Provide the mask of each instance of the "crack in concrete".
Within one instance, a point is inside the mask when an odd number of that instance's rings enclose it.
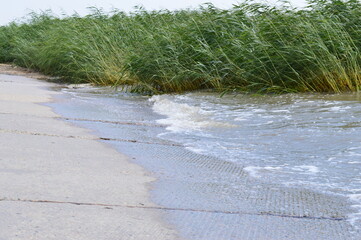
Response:
[[[61,120],[70,121],[74,121],[93,122],[109,124],[124,125],[144,126],[153,127],[158,127],[163,128],[166,126],[161,124],[156,124],[140,122],[117,121],[106,120],[90,119],[78,118],[58,117],[50,117],[40,116],[28,114],[19,114],[7,112],[0,112],[0,114],[5,115],[15,115],[28,117],[47,118]]]
[[[69,121],[78,121],[91,122],[104,123],[108,124],[125,125],[130,125],[141,126],[156,127],[160,127],[164,128],[166,126],[159,124],[146,123],[138,122],[134,122],[118,121],[102,120],[90,119],[74,118],[56,117],[54,118],[57,119]]]
[[[153,210],[174,211],[182,211],[189,212],[208,213],[225,214],[240,215],[264,216],[299,219],[318,220],[341,221],[347,221],[347,217],[328,217],[318,216],[298,215],[282,214],[267,212],[255,212],[257,213],[238,211],[212,210],[202,209],[180,208],[176,208],[157,206],[146,206],[140,202],[139,205],[127,205],[115,204],[95,203],[79,202],[65,201],[43,200],[18,199],[4,198],[0,198],[0,202],[17,202],[38,203],[61,204],[68,204],[82,206],[98,206],[105,207],[108,209],[114,207],[126,208],[135,209],[149,209]]]
[[[80,136],[64,135],[60,135],[44,133],[35,132],[23,131],[17,130],[3,129],[0,128],[0,133],[6,133],[21,134],[37,136],[56,137],[63,138],[76,139],[91,140],[95,140],[100,141],[98,140],[107,141],[130,142],[131,143],[151,144],[162,145],[178,147],[183,147],[183,145],[179,144],[171,143],[151,142],[141,141],[129,139],[109,138],[107,137],[84,137]]]

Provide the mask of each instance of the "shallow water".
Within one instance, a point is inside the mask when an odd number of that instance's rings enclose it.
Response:
[[[344,197],[355,211],[348,216],[350,222],[356,227],[360,225],[361,211],[361,95],[357,94],[328,95],[322,94],[293,94],[272,96],[228,95],[221,98],[215,93],[200,92],[181,95],[167,95],[148,97],[129,94],[107,88],[94,88],[89,87],[78,89],[64,89],[63,92],[71,96],[71,100],[62,103],[56,110],[70,117],[114,121],[125,121],[145,124],[151,126],[162,125],[166,127],[152,129],[152,139],[142,139],[146,141],[156,141],[160,143],[173,142],[181,144],[190,151],[239,165],[252,178],[291,187],[298,187]],[[99,129],[91,123],[84,124],[111,137],[120,137],[114,128],[103,127]],[[132,140],[137,133],[129,128],[122,136]],[[145,127],[143,131],[149,131]],[[124,152],[128,149],[120,149]]]
[[[154,104],[152,109],[165,117],[156,121],[167,125],[167,133],[161,134],[161,138],[179,141],[193,151],[203,154],[215,156],[224,160],[238,163],[253,177],[261,179],[265,177],[275,183],[279,183],[289,186],[300,186],[325,192],[347,196],[352,203],[353,207],[361,209],[361,95],[357,94],[330,95],[312,94],[293,94],[278,96],[248,96],[242,95],[219,98],[217,95],[205,93],[193,93],[184,95],[155,96],[150,99]],[[356,214],[351,217],[351,221],[359,221],[361,215]],[[180,112],[169,111],[169,109],[181,109]]]

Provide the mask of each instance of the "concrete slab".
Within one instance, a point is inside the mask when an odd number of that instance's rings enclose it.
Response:
[[[49,90],[54,84],[24,77],[0,75],[0,213],[0,240],[41,239],[87,239],[177,239],[176,231],[163,221],[161,211],[148,207],[157,207],[154,203],[149,200],[148,188],[150,183],[155,180],[143,168],[128,161],[127,157],[100,142],[89,131],[57,119],[57,115],[48,107],[38,104],[53,100],[52,96],[56,92]]]
[[[14,132],[21,132],[24,134],[33,134],[44,135],[52,135],[62,137],[72,136],[82,138],[94,138],[94,135],[90,134],[89,130],[81,128],[76,128],[71,124],[64,121],[61,121],[53,117],[47,116],[38,116],[14,114],[0,114],[0,131]],[[1,100],[0,104],[4,104]]]
[[[13,202],[1,202],[0,207],[1,216],[0,221],[1,230],[0,237],[1,240],[47,240],[58,239],[81,240],[97,239],[118,240],[135,240],[174,239],[174,236],[170,230],[164,227],[162,223],[150,217],[153,210],[139,209],[114,208],[98,206],[81,206],[66,204],[33,203]]]

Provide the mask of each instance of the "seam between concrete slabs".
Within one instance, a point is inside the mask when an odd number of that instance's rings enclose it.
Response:
[[[16,130],[4,129],[0,128],[0,133],[22,134],[26,135],[39,136],[54,137],[61,138],[74,139],[93,140],[112,141],[129,142],[134,143],[151,144],[164,145],[169,146],[182,147],[182,145],[178,144],[168,143],[170,144],[165,143],[161,143],[149,142],[135,140],[127,139],[114,138],[102,137],[85,137],[69,135],[60,135],[43,133],[37,132],[33,132]]]
[[[177,208],[170,208],[158,206],[148,206],[140,205],[142,206],[131,205],[109,204],[100,203],[78,202],[65,201],[43,200],[20,199],[4,198],[0,198],[0,202],[17,202],[38,203],[61,204],[81,205],[90,206],[113,207],[139,209],[147,209],[169,211],[178,211],[195,212],[216,213],[238,215],[242,215],[265,216],[287,218],[305,219],[312,220],[317,220],[340,221],[347,221],[347,218],[333,217],[327,217],[305,216],[291,215],[281,214],[277,214],[266,212],[253,213],[249,212],[237,211],[208,210],[204,209]]]

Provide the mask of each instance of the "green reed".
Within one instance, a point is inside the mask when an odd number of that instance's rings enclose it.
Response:
[[[151,93],[178,92],[200,89],[214,89],[220,91],[285,92],[302,92],[309,91],[328,92],[359,91],[361,83],[361,19],[361,3],[357,0],[317,0],[310,1],[308,7],[302,10],[293,8],[286,3],[279,7],[249,2],[238,5],[228,10],[218,9],[211,5],[203,5],[196,9],[173,11],[147,11],[139,7],[132,13],[119,12],[105,13],[97,9],[92,9],[92,13],[82,18],[76,15],[59,18],[48,12],[30,15],[26,22],[16,22],[0,27],[0,62],[10,62],[40,71],[50,75],[59,76],[70,82],[88,82],[100,85],[131,86],[134,91]]]

